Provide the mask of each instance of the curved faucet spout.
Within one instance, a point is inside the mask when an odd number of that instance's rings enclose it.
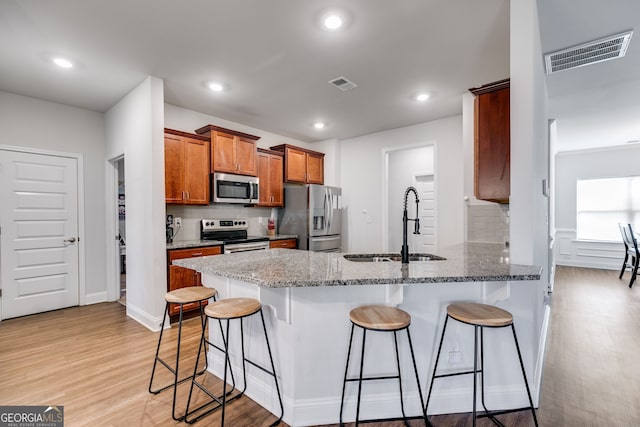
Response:
[[[407,231],[408,221],[414,221],[414,234],[420,234],[419,211],[419,198],[417,190],[412,185],[405,190],[404,196],[403,219],[403,242],[401,252],[402,259],[402,263],[405,264],[409,263],[409,252],[407,240]],[[416,205],[416,217],[412,219],[408,218],[407,208],[408,200],[408,196],[410,192],[414,193]]]

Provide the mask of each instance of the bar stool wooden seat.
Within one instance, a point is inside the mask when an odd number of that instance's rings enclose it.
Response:
[[[403,418],[406,424],[408,419],[405,413],[403,398],[397,332],[406,330],[412,361],[422,409],[422,413],[426,426],[430,425],[427,419],[423,396],[421,388],[409,328],[412,319],[408,313],[398,308],[380,305],[368,305],[355,308],[351,311],[349,316],[352,324],[343,384],[340,412],[340,426],[343,426],[343,411],[346,386],[347,382],[358,382],[358,388],[355,425],[359,425],[360,405],[363,381],[398,379],[400,392],[400,403]],[[392,332],[394,337],[396,361],[398,375],[386,376],[377,376],[363,377],[366,335],[367,331]],[[348,378],[349,365],[355,325],[363,330],[359,374],[358,378]],[[364,422],[385,421],[383,420],[365,420]]]
[[[538,426],[535,410],[533,404],[513,321],[513,317],[511,313],[495,306],[476,303],[454,303],[447,306],[447,312],[436,359],[427,399],[426,411],[428,407],[432,391],[434,380],[440,378],[469,374],[473,374],[473,426],[476,426],[476,418],[489,417],[496,425],[503,426],[494,416],[526,410],[531,410],[535,426]],[[484,347],[483,332],[484,328],[501,328],[504,327],[511,327],[529,403],[528,407],[504,410],[492,411],[488,410],[485,403],[484,376]],[[474,326],[475,333],[474,346],[474,367],[472,371],[468,371],[436,375],[437,369],[447,325],[449,318],[453,319],[459,322]],[[477,414],[476,407],[477,385],[477,375],[481,373],[481,400],[484,410],[482,414]],[[478,330],[480,334],[480,366],[478,370]]]
[[[246,376],[246,362],[252,365],[273,377],[275,384],[280,406],[280,417],[270,426],[277,426],[283,418],[283,406],[267,332],[261,303],[257,299],[247,298],[230,298],[220,300],[206,307],[205,314],[209,319],[226,320],[226,326],[225,331],[220,327],[224,348],[219,347],[205,338],[204,329],[200,345],[210,346],[224,353],[225,359],[224,373],[222,381],[222,395],[216,396],[196,379],[195,372],[192,378],[185,419],[186,423],[192,423],[221,407],[221,426],[224,426],[226,405],[242,396],[246,390],[247,385]],[[245,354],[243,319],[259,313],[271,367],[270,370],[249,359]],[[240,324],[241,349],[243,378],[243,390],[238,390],[235,386],[235,380],[233,376],[233,372],[230,368],[229,349],[229,327],[232,319],[238,319]],[[210,400],[191,410],[191,402],[195,386],[209,396]],[[232,383],[231,389],[227,392],[227,371],[231,373]],[[202,352],[198,351],[198,359]]]
[[[203,313],[204,302],[211,298],[215,298],[217,292],[215,289],[202,286],[195,286],[176,289],[167,293],[164,298],[166,302],[164,315],[159,337],[150,380],[149,385],[149,392],[153,394],[157,394],[173,386],[172,419],[179,421],[183,419],[184,415],[176,416],[176,399],[177,385],[191,379],[190,375],[179,380],[179,368],[183,318],[183,310],[185,305],[189,304],[198,303],[200,311],[200,322],[203,334],[205,329],[205,319]],[[178,335],[175,366],[172,366],[159,356],[164,330],[165,323],[168,313],[170,304],[175,304],[179,305]],[[174,381],[168,385],[155,389],[153,387],[153,383],[158,362],[169,370],[173,377]],[[205,368],[195,373],[199,375],[207,369],[206,357],[205,358]],[[196,372],[198,365],[196,361]]]

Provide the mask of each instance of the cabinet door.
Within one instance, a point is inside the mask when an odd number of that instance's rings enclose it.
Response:
[[[253,176],[257,176],[257,145],[256,141],[242,137],[236,137],[235,142],[235,159],[237,166],[236,173]]]
[[[165,134],[164,143],[165,171],[165,195],[166,203],[171,204],[183,204],[184,179],[184,155],[182,138],[174,135]]]
[[[307,153],[307,182],[315,184],[324,184],[323,167],[323,156],[320,156],[309,153]]]
[[[306,182],[306,152],[298,150],[288,147],[286,149],[285,182],[297,182],[302,183]]]
[[[269,206],[271,201],[270,178],[270,155],[266,153],[262,153],[258,152],[257,156],[258,162],[259,193],[259,201],[258,205],[263,206]]]
[[[209,201],[209,161],[208,142],[189,138],[184,138],[185,166],[184,174],[185,178],[185,204],[200,205],[208,205]]]
[[[282,156],[276,155],[269,155],[269,176],[270,202],[271,206],[278,207],[284,206],[283,174],[284,161]]]
[[[211,152],[211,172],[221,172],[236,173],[236,164],[234,150],[235,152],[235,139],[234,135],[216,131],[213,138],[211,139],[212,143]]]
[[[479,199],[504,203],[508,203],[510,192],[510,93],[509,88],[499,90],[476,96],[475,113],[475,196]]]

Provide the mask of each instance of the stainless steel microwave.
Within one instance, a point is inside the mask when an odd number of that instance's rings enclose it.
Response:
[[[238,175],[223,173],[213,173],[211,176],[211,202],[224,203],[229,203],[252,204],[258,203],[259,193],[259,180],[257,177]]]

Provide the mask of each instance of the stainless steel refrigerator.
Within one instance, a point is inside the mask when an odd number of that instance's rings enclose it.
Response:
[[[341,248],[341,238],[342,203],[341,188],[312,184],[300,186],[285,186],[285,208],[280,210],[279,219],[279,234],[296,234],[299,239],[299,249],[321,252],[339,252]]]

